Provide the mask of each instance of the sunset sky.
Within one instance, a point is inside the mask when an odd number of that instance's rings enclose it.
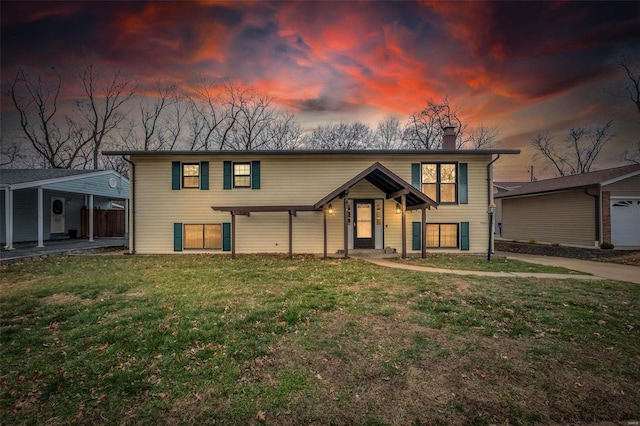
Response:
[[[524,152],[517,158],[505,158],[496,164],[496,178],[506,180],[526,180],[532,152],[527,146],[531,137],[541,130],[557,131],[559,141],[571,126],[595,124],[615,117],[617,139],[603,153],[598,169],[620,165],[622,152],[635,146],[640,127],[631,121],[640,119],[629,101],[611,95],[626,82],[624,72],[613,63],[622,49],[637,54],[640,50],[640,2],[327,2],[232,2],[13,2],[1,1],[1,61],[3,83],[19,67],[45,71],[54,67],[61,69],[80,55],[92,55],[98,62],[134,75],[141,83],[141,90],[151,90],[156,80],[172,80],[187,88],[200,76],[239,79],[277,97],[278,104],[295,113],[306,128],[329,122],[360,120],[374,126],[379,118],[393,113],[402,120],[425,105],[427,99],[447,97],[469,125],[483,124],[499,128],[497,148],[520,148]],[[16,129],[14,112],[3,96],[3,140]]]

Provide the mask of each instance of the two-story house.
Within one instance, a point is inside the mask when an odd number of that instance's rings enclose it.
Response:
[[[301,253],[328,254],[343,253],[347,258],[350,250],[378,250],[391,248],[402,254],[441,251],[486,253],[489,241],[488,205],[492,202],[492,165],[502,154],[518,154],[520,150],[456,150],[454,137],[440,150],[425,151],[405,150],[325,151],[298,150],[286,151],[191,151],[187,152],[127,151],[110,151],[103,154],[124,156],[132,165],[132,193],[130,199],[130,250],[135,253],[225,253]]]

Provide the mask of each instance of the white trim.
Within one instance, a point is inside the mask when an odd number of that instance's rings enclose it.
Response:
[[[527,194],[517,195],[509,195],[508,193],[502,194],[498,196],[493,197],[495,203],[495,200],[504,200],[522,198],[535,197],[548,195],[553,194],[569,192],[573,192],[584,187],[576,187],[574,188],[564,189],[560,190],[556,190],[545,192],[539,192]]]
[[[11,187],[16,190],[30,188],[40,186],[50,185],[60,183],[91,177],[95,177],[107,175],[112,174],[118,177],[128,184],[130,183],[125,177],[121,175],[114,171],[108,170],[102,171],[92,172],[81,174],[56,178],[47,179],[35,181],[12,184]]]
[[[640,196],[610,196],[610,199],[613,200],[640,200]]]
[[[5,222],[6,230],[5,237],[6,241],[5,250],[14,250],[13,243],[13,190],[9,185],[5,189]]]
[[[633,177],[637,175],[640,175],[640,170],[637,171],[633,172],[632,172],[625,175],[614,178],[607,181],[601,182],[600,185],[603,186],[609,185],[617,182],[623,180]]]

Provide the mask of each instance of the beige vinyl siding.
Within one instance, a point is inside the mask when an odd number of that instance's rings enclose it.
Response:
[[[611,197],[636,197],[640,196],[640,175],[637,175],[624,180],[619,181],[602,187],[602,191],[610,191]]]
[[[534,238],[537,242],[552,243],[556,242],[561,244],[593,246],[595,241],[595,203],[594,198],[578,190],[543,195],[514,198],[506,198],[502,200],[503,238],[511,240],[527,241]]]
[[[470,222],[470,252],[486,252],[487,240],[487,204],[486,165],[492,156],[456,156],[438,155],[420,156],[392,155],[352,156],[347,154],[332,156],[285,156],[261,155],[257,151],[255,156],[236,156],[232,155],[159,157],[145,156],[132,158],[136,166],[136,205],[131,208],[135,210],[135,244],[137,253],[173,253],[173,223],[216,223],[231,222],[231,214],[212,210],[213,206],[312,205],[374,163],[379,162],[411,184],[411,163],[421,162],[452,161],[468,163],[469,205],[447,205],[427,211],[427,222]],[[249,216],[236,216],[236,252],[288,252],[288,212],[253,213]],[[323,249],[323,212],[299,212],[293,219],[293,253],[321,253]],[[209,190],[191,189],[171,190],[171,161],[193,162],[209,161]],[[223,161],[257,161],[261,161],[261,189],[241,188],[223,190]],[[401,249],[401,215],[395,214],[395,200],[384,200],[384,245]],[[343,199],[332,200],[334,214],[328,217],[328,252],[333,253],[343,248]],[[348,198],[385,199],[385,195],[370,183],[363,181],[352,188]],[[421,211],[407,212],[407,249],[411,253],[411,222],[421,221]]]

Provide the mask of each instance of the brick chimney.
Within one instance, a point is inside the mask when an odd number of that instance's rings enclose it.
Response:
[[[443,137],[442,150],[456,150],[456,134],[454,126],[449,125],[444,127],[443,132]]]

